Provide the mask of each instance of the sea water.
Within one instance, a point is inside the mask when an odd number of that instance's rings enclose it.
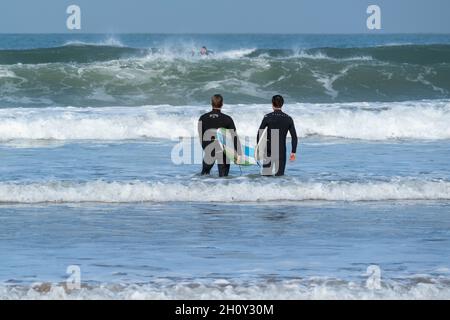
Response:
[[[450,299],[450,35],[124,35],[0,35],[0,298],[65,299],[252,298],[293,299],[378,298]],[[285,111],[294,118],[300,140],[297,161],[288,164],[285,178],[259,177],[259,167],[232,167],[230,177],[219,179],[215,168],[211,177],[198,176],[196,124],[199,116],[210,109],[208,100],[213,93],[222,93],[226,101],[223,111],[234,118],[239,134],[253,142],[263,115],[271,111],[270,97],[278,92],[286,98]],[[192,163],[175,163],[173,151],[183,140],[193,147]],[[79,266],[81,289],[66,290],[67,267]],[[214,54],[201,58],[196,52],[205,44]]]

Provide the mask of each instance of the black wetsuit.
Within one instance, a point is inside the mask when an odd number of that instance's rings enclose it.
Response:
[[[205,175],[209,174],[216,161],[218,165],[219,177],[228,176],[230,168],[230,163],[216,141],[216,131],[220,128],[232,129],[232,133],[234,140],[234,149],[240,156],[241,150],[239,140],[236,134],[236,128],[234,122],[231,117],[223,113],[217,109],[213,109],[212,111],[202,115],[199,120],[198,127],[199,137],[204,151],[202,170],[201,174]]]
[[[259,128],[257,136],[257,141],[259,142],[260,131],[267,127],[268,129],[267,136],[268,140],[266,149],[269,160],[263,163],[263,175],[272,175],[272,167],[275,166],[275,175],[280,176],[284,175],[286,163],[286,141],[287,133],[290,133],[292,141],[292,153],[296,153],[298,139],[293,119],[288,115],[280,110],[275,111],[265,115]],[[278,154],[272,154],[272,146],[277,147],[278,149]],[[272,141],[272,137],[276,140],[276,134],[275,130],[278,130],[278,141]]]

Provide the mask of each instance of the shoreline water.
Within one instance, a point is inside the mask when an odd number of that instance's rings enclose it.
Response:
[[[271,293],[273,299],[394,299],[448,299],[449,270],[448,265],[448,201],[430,203],[353,203],[244,205],[234,204],[181,204],[75,205],[18,205],[2,208],[2,235],[10,234],[8,244],[2,248],[10,252],[8,261],[0,262],[1,295],[31,299],[126,299],[248,299],[266,299]],[[81,288],[67,292],[63,289],[67,276],[66,269],[71,264],[81,268]],[[380,289],[370,287],[368,268],[375,265],[381,270]],[[20,230],[18,222],[29,224],[28,230]],[[49,241],[43,243],[40,235],[44,229]],[[14,264],[14,271],[5,273],[9,264]],[[20,245],[25,239],[29,243],[27,248]],[[52,289],[51,283],[63,283]],[[178,230],[185,230],[182,236]]]

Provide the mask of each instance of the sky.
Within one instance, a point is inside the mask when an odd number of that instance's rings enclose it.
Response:
[[[366,33],[370,32],[387,33],[450,33],[450,0],[219,0],[63,0],[0,0],[0,33],[64,33],[68,32],[99,33]],[[366,26],[367,15],[366,10],[371,3],[381,7],[382,30],[368,30]],[[81,31],[69,31],[66,26],[67,7],[73,4],[81,7]]]

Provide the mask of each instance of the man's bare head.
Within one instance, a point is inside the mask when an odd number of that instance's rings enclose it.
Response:
[[[216,94],[212,96],[211,100],[211,104],[214,110],[215,109],[220,109],[223,105],[223,98],[220,94]]]
[[[274,95],[272,99],[272,104],[273,108],[277,109],[281,109],[284,104],[284,100],[282,96],[280,95]]]

